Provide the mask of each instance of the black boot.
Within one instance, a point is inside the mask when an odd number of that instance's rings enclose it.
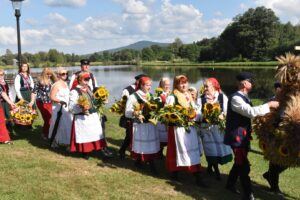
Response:
[[[173,172],[172,171],[170,176],[171,180],[178,181],[179,180],[178,176],[178,172],[176,171]]]
[[[89,160],[90,157],[88,153],[82,153],[82,157],[86,160]]]
[[[235,164],[234,164],[231,169],[228,177],[226,185],[226,189],[230,191],[235,194],[240,194],[240,191],[235,188],[237,187],[235,187],[238,177],[238,166]]]
[[[206,170],[208,174],[212,174],[213,172],[212,167],[214,166],[212,164],[208,164],[207,169],[208,170]]]
[[[135,167],[139,169],[143,168],[143,164],[142,164],[141,160],[137,159],[134,164]]]
[[[198,172],[194,173],[194,174],[196,181],[196,185],[200,187],[207,188],[209,187],[203,180],[202,174],[199,172]]]
[[[221,177],[220,172],[218,166],[218,164],[214,164],[213,167],[215,172],[216,178],[217,180],[221,180]]]
[[[153,160],[149,161],[149,163],[150,169],[153,174],[157,175],[157,170],[155,164]]]

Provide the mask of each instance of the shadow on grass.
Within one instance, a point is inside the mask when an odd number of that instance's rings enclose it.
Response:
[[[108,159],[98,151],[90,154],[91,158],[101,159],[97,162],[97,166],[103,168],[109,168],[113,170],[117,170],[121,168],[133,171],[151,177],[160,179],[172,186],[175,191],[180,192],[194,199],[224,200],[229,200],[241,199],[241,195],[236,195],[228,191],[224,188],[228,177],[227,173],[221,175],[222,181],[215,180],[215,177],[204,172],[203,173],[203,179],[209,186],[209,188],[202,188],[195,185],[195,179],[193,175],[186,172],[179,172],[179,181],[174,181],[170,179],[170,175],[165,166],[165,158],[157,160],[155,162],[157,173],[152,172],[149,165],[145,163],[140,167],[138,168],[134,165],[134,161],[130,158],[128,150],[125,159],[121,160],[118,154],[119,147],[122,143],[122,139],[116,139],[107,137],[107,142],[112,145],[109,145],[109,149],[114,153],[114,157]],[[23,127],[14,127],[11,135],[13,140],[26,140],[34,146],[43,149],[48,149],[48,150],[64,156],[78,158],[82,159],[82,155],[79,153],[72,153],[67,151],[65,146],[53,149],[49,147],[49,141],[43,140],[41,136],[42,130],[42,126],[34,126],[34,129],[27,129]],[[270,199],[279,200],[283,198],[269,191],[268,188],[260,184],[253,182],[253,188],[254,194],[257,199]],[[284,197],[291,199],[297,199],[287,195]],[[238,188],[240,188],[240,184],[238,183]],[[203,156],[201,159],[205,159]]]

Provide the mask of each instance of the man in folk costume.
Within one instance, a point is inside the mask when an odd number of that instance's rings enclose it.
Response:
[[[178,177],[178,171],[186,171],[194,174],[196,180],[196,184],[201,187],[209,187],[203,181],[201,175],[202,168],[200,164],[201,148],[202,150],[200,138],[198,136],[196,128],[192,126],[189,127],[190,131],[188,133],[185,127],[175,126],[168,126],[168,139],[166,161],[166,166],[168,170],[172,173],[171,178],[176,180]],[[173,93],[168,97],[166,101],[166,105],[179,105],[184,108],[195,108],[195,104],[188,90],[188,78],[183,75],[179,75],[174,78],[173,87]],[[197,114],[194,120],[199,120],[200,114],[196,109]]]
[[[124,114],[120,117],[119,126],[125,129],[126,130],[125,134],[126,134],[121,146],[119,150],[119,155],[121,159],[124,159],[125,157],[125,152],[128,147],[129,147],[130,141],[130,134],[132,127],[132,119],[125,116],[125,114]],[[134,93],[136,90],[139,79],[143,77],[147,77],[148,76],[144,74],[140,74],[134,77],[136,82],[132,84],[123,89],[122,94],[122,98],[125,97],[127,98],[128,101],[130,95]]]
[[[77,80],[79,84],[70,92],[70,97],[69,108],[74,116],[72,126],[70,146],[70,152],[81,152],[86,159],[90,158],[88,154],[89,153],[95,150],[101,150],[107,146],[105,141],[100,119],[100,117],[94,104],[94,99],[93,94],[90,89],[88,84],[91,78],[89,72],[82,72],[78,75]]]
[[[147,103],[153,96],[149,93],[152,84],[152,80],[148,77],[143,77],[139,79],[137,91],[132,94],[129,98],[126,104],[125,117],[133,119],[132,135],[131,146],[131,157],[136,160],[135,164],[138,168],[142,165],[141,161],[150,163],[150,168],[152,172],[156,173],[156,169],[154,163],[154,159],[158,158],[158,153],[160,149],[159,137],[156,130],[154,125],[148,121],[150,116],[147,107]]]
[[[71,78],[69,85],[70,90],[75,88],[79,83],[77,78],[78,76],[81,72],[85,72],[89,73],[90,77],[88,84],[92,92],[94,89],[94,88],[98,86],[96,79],[92,72],[89,71],[90,61],[87,59],[82,59],[81,61],[80,59],[81,66],[81,70],[74,73]]]
[[[202,115],[201,131],[202,141],[203,147],[208,165],[207,170],[208,173],[212,173],[214,168],[215,175],[217,180],[220,180],[221,178],[218,166],[219,164],[224,165],[232,160],[232,152],[229,146],[224,144],[224,130],[217,124],[209,124],[208,119],[205,119],[205,116]],[[221,113],[218,118],[225,120],[225,116],[227,111],[228,98],[222,91],[219,83],[216,78],[211,77],[205,80],[203,85],[204,87],[204,94],[202,94],[199,103],[203,115],[206,105],[206,103],[213,104],[217,105],[220,109]]]
[[[234,163],[232,167],[227,181],[226,188],[234,193],[238,194],[240,193],[235,186],[239,176],[244,193],[242,198],[246,200],[251,200],[255,199],[253,195],[250,177],[249,178],[250,168],[250,164],[248,158],[248,153],[250,149],[251,131],[251,118],[264,115],[270,112],[270,108],[277,108],[280,104],[276,101],[271,101],[265,104],[258,106],[252,107],[252,104],[247,94],[252,90],[254,81],[252,73],[247,72],[243,72],[236,77],[238,84],[238,91],[231,95],[228,102],[228,108],[227,113],[225,134],[224,139],[224,143],[231,146],[235,157],[234,159]]]

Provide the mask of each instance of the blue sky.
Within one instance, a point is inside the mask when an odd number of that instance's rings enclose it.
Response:
[[[244,12],[248,9],[258,6],[264,6],[272,9],[282,22],[290,21],[294,24],[299,23],[300,13],[298,9],[300,6],[300,0],[25,0],[22,6],[20,24],[21,22],[22,52],[28,52],[35,53],[39,51],[47,51],[52,48],[68,53],[84,54],[118,47],[126,45],[142,40],[147,40],[161,42],[172,42],[178,36],[184,43],[188,43],[219,35],[235,16]],[[9,49],[15,53],[17,50],[16,27],[16,21],[10,0],[0,0],[0,55],[4,54],[6,49]]]

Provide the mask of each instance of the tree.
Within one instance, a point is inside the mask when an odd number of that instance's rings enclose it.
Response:
[[[155,56],[152,49],[148,47],[144,48],[142,50],[142,60],[147,61],[151,61],[155,59]]]
[[[175,56],[179,56],[179,49],[183,44],[183,43],[180,38],[175,38],[174,42],[169,45],[169,47],[171,51]]]
[[[13,59],[15,59],[15,57],[11,50],[7,49],[6,48],[6,52],[5,55],[4,55],[2,60],[4,64],[5,63],[7,65],[13,65]]]
[[[221,35],[220,38],[226,42],[232,43],[232,45],[242,57],[255,60],[265,60],[267,56],[268,51],[276,46],[277,40],[277,32],[279,24],[279,19],[275,15],[273,11],[264,7],[258,7],[254,9],[252,7],[242,15],[239,15],[234,18],[232,24],[228,25]]]

